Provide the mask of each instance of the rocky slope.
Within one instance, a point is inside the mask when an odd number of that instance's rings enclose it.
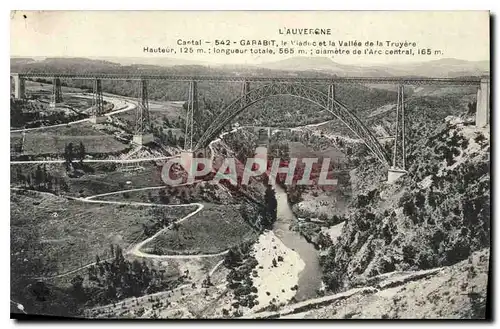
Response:
[[[408,175],[393,185],[383,184],[359,194],[355,197],[353,211],[345,217],[345,225],[337,242],[323,259],[324,280],[331,291],[342,291],[357,285],[367,278],[394,271],[402,271],[427,269],[454,264],[467,258],[472,252],[490,247],[490,201],[489,130],[477,129],[474,125],[456,117],[447,117],[446,122],[433,131],[428,138],[421,138],[410,153],[409,158],[413,159]]]
[[[363,283],[363,288],[354,288],[345,292],[300,303],[289,305],[277,312],[254,313],[250,318],[315,319],[415,319],[454,319],[461,318],[478,319],[485,318],[487,310],[486,305],[489,262],[489,252],[486,248],[474,253],[465,260],[452,266],[412,272],[394,272],[374,277]]]

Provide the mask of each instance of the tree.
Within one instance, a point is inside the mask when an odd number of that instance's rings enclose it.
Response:
[[[318,236],[317,243],[320,249],[326,249],[332,245],[332,241],[330,237],[326,235],[322,232],[320,232]]]
[[[71,282],[73,290],[73,296],[79,301],[83,301],[85,298],[85,292],[83,286],[84,279],[80,275],[76,275],[71,281]]]
[[[203,286],[208,287],[213,285],[210,278],[209,274],[207,274],[205,280],[203,282]]]
[[[123,251],[121,247],[120,246],[116,246],[115,253],[115,259],[117,263],[122,263],[124,260]]]
[[[171,127],[171,125],[167,117],[163,117],[163,125],[166,129],[167,128]]]
[[[70,143],[66,145],[64,155],[65,162],[66,168],[68,171],[70,167],[74,156],[73,153],[73,145],[70,141]]]
[[[263,211],[263,215],[262,226],[267,229],[271,229],[273,224],[276,220],[277,214],[277,201],[274,189],[272,187],[270,184],[268,184],[266,190],[264,199],[265,203]]]
[[[30,174],[27,178],[26,183],[29,188],[32,188],[33,186],[33,181],[31,176]]]
[[[41,168],[41,165],[38,165],[36,169],[35,174],[34,180],[35,182],[36,188],[40,188],[41,184],[42,184],[44,179],[43,174],[43,172]]]
[[[19,165],[18,167],[17,165],[16,170],[16,180],[19,182],[24,182],[25,178],[23,174],[22,170]]]
[[[161,189],[158,193],[160,200],[162,203],[167,204],[169,203],[169,199],[164,189]]]
[[[234,248],[231,248],[226,254],[224,258],[224,265],[229,268],[234,267],[235,267],[240,264],[242,260],[242,256],[240,252]]]
[[[174,231],[178,231],[180,227],[180,224],[177,222],[173,222],[172,224],[172,228]]]
[[[167,134],[166,139],[168,145],[175,145],[175,137],[173,135],[171,130],[168,130]]]
[[[78,151],[78,156],[80,160],[80,163],[82,163],[84,158],[85,158],[85,148],[83,142],[80,141],[80,143]]]
[[[288,143],[286,143],[282,145],[281,149],[281,153],[280,157],[288,161],[290,160],[290,151]]]

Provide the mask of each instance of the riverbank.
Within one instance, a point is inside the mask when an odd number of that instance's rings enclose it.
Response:
[[[295,299],[299,301],[304,299],[316,297],[318,291],[322,285],[322,275],[319,260],[319,251],[315,249],[314,245],[308,242],[299,232],[292,230],[292,227],[297,221],[289,204],[286,191],[278,185],[275,186],[277,204],[278,202],[277,213],[277,220],[274,224],[273,231],[286,247],[297,253],[305,265],[299,276],[298,287]]]
[[[446,319],[483,319],[486,314],[487,287],[489,266],[489,249],[483,249],[472,254],[468,259],[451,266],[434,268],[426,270],[402,272],[396,271],[373,277],[361,287],[353,288],[344,292],[289,305],[275,312],[264,312],[252,314],[244,318],[259,319],[348,319],[352,318],[361,319],[433,319],[437,318]]]
[[[301,258],[298,253],[289,248],[271,231],[267,231],[260,236],[258,241],[254,246],[255,258],[259,264],[256,269],[258,275],[254,279],[254,286],[258,289],[257,298],[260,307],[266,307],[272,304],[277,305],[288,303],[296,294],[296,288],[299,282],[299,276],[306,264]]]

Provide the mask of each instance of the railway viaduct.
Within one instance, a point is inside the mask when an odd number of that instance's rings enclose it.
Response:
[[[438,78],[360,77],[328,78],[232,76],[186,76],[164,75],[135,75],[92,73],[77,74],[65,73],[11,73],[14,83],[14,98],[21,99],[25,97],[25,80],[37,78],[53,79],[53,89],[51,106],[56,106],[63,101],[61,86],[61,79],[81,79],[93,81],[93,103],[91,121],[97,123],[105,121],[101,80],[136,80],[140,85],[135,124],[135,132],[132,142],[138,144],[146,144],[153,141],[150,125],[148,97],[148,80],[162,80],[178,82],[188,82],[188,95],[186,116],[185,141],[183,156],[192,157],[193,153],[204,148],[222,132],[238,115],[257,102],[267,98],[282,95],[289,95],[307,100],[328,111],[350,129],[388,170],[388,181],[392,182],[406,173],[406,142],[405,85],[438,85],[477,86],[476,127],[488,127],[490,118],[490,77],[476,78]],[[393,150],[391,159],[373,134],[354,113],[351,109],[336,98],[334,87],[339,84],[392,84],[397,86],[396,127]],[[240,83],[242,92],[228,105],[224,108],[198,141],[194,144],[193,136],[194,116],[198,107],[197,83],[202,81]],[[328,85],[328,93],[324,93],[313,87],[319,84]]]

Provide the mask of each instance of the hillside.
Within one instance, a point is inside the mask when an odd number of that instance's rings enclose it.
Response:
[[[196,62],[177,61],[167,66],[154,61],[131,58],[117,59],[113,58],[99,59],[64,57],[51,58],[36,59],[30,58],[11,58],[10,63],[11,72],[34,72],[41,73],[45,72],[56,73],[87,73],[91,72],[123,74],[161,74],[184,75],[239,75],[244,74],[258,76],[331,76],[328,74],[324,74],[317,72],[302,72],[298,74],[294,72],[290,72],[286,70],[274,70],[250,66],[235,66],[217,65],[209,66]]]
[[[392,74],[399,75],[437,76],[444,77],[476,76],[487,75],[490,71],[490,61],[469,61],[450,58],[445,58],[443,59],[435,60],[427,62],[417,63],[416,64],[396,65],[392,66]]]
[[[426,276],[425,271],[392,277],[381,281],[378,285],[379,291],[373,294],[359,295],[322,309],[305,314],[304,318],[322,319],[327,318],[376,318],[407,319],[483,319],[486,315],[486,308],[489,265],[489,251],[485,249],[473,254],[465,260],[450,267],[439,268],[434,271],[428,271]],[[415,279],[410,278],[414,275]]]
[[[260,67],[278,70],[303,71],[310,70],[333,74],[340,76],[362,76],[366,77],[389,76],[453,77],[468,76],[479,76],[488,74],[490,70],[490,65],[489,61],[479,61],[475,62],[455,59],[442,59],[424,62],[413,63],[405,64],[391,63],[391,65],[371,65],[367,64],[359,65],[346,65],[337,63],[327,57],[293,57],[283,60],[261,64]]]
[[[330,170],[339,181],[333,189],[321,189],[313,185],[288,187],[276,198],[278,226],[267,223],[268,232],[260,231],[268,219],[264,204],[269,201],[264,179],[257,178],[244,187],[204,182],[190,186],[161,188],[161,164],[144,162],[137,166],[106,164],[66,167],[59,165],[20,165],[10,172],[13,187],[60,193],[12,192],[12,273],[17,276],[11,298],[20,301],[30,313],[80,315],[84,308],[113,310],[99,315],[105,317],[276,317],[278,311],[282,318],[482,318],[485,313],[491,232],[490,130],[476,128],[473,122],[476,87],[407,87],[407,174],[392,185],[387,184],[387,169],[377,162],[362,141],[325,110],[302,99],[290,96],[268,98],[245,111],[223,129],[228,132],[209,145],[216,169],[225,157],[237,157],[240,177],[245,160],[255,155],[257,146],[267,145],[267,160],[313,157],[334,159]],[[101,137],[119,130],[79,125],[11,135],[12,152],[55,156],[74,135],[90,144],[85,150],[95,158],[144,158],[169,152],[177,143],[173,142],[167,150],[152,148],[114,150],[119,145]],[[391,158],[397,93],[386,86],[338,85],[335,96],[350,108],[372,130]],[[105,60],[48,58],[37,62],[27,58],[11,60],[11,67],[24,70],[71,72],[167,72],[171,74],[235,74],[230,66],[213,68],[198,65],[162,66],[139,64],[124,65]],[[151,81],[149,89],[154,134],[165,129],[183,131],[183,101],[170,104],[165,100],[186,100],[187,83]],[[196,134],[201,133],[240,91],[239,83],[199,83],[200,112],[196,116]],[[321,70],[299,73],[310,76],[331,74],[330,69],[348,73],[352,68],[323,59],[307,59],[306,64]],[[133,81],[105,81],[103,91],[133,97],[139,85]],[[437,61],[449,72],[471,72],[481,66],[456,60]],[[244,68],[245,74],[297,74],[284,70],[288,64],[300,69],[301,58],[281,62],[283,71]],[[119,124],[133,126],[133,111],[115,117]],[[91,88],[87,81],[63,80],[65,87]],[[51,301],[40,306],[35,292],[28,291],[33,284]],[[39,284],[34,277],[60,274],[56,281]],[[393,69],[412,74],[416,73],[401,64]],[[41,81],[29,81],[30,87],[43,88]],[[70,197],[93,197],[101,199],[74,200]],[[111,155],[103,153],[102,146],[118,154]],[[268,137],[266,126],[275,126]],[[306,297],[294,297],[307,289]],[[326,93],[327,85],[315,87]],[[28,269],[25,258],[35,265]],[[96,138],[103,141],[95,147]],[[73,269],[84,270],[73,275]]]
[[[26,69],[31,71],[43,69],[59,72],[85,66],[88,72],[113,72],[118,73],[131,69],[144,72],[150,72],[178,74],[226,74],[231,75],[235,74],[264,75],[303,75],[320,74],[324,75],[377,77],[378,76],[421,76],[444,77],[478,76],[487,75],[490,71],[490,61],[470,61],[448,58],[423,62],[401,64],[396,62],[385,65],[374,64],[348,65],[338,63],[327,57],[292,57],[281,60],[252,65],[229,65],[222,63],[210,63],[169,58],[112,57],[92,58],[11,58],[11,72],[21,72]]]
[[[490,247],[490,182],[489,133],[455,117],[448,117],[446,122],[433,131],[429,137],[420,139],[409,157],[417,160],[411,162],[408,175],[393,185],[380,185],[365,189],[354,200],[354,210],[344,218],[345,222],[342,233],[337,242],[323,259],[324,280],[331,291],[341,291],[369,277],[397,270],[403,271],[425,269],[453,264],[466,258],[474,251]],[[359,181],[364,182],[371,174],[370,170],[358,171]]]
[[[473,254],[465,260],[452,266],[423,271],[409,272],[394,272],[372,278],[364,287],[351,289],[345,292],[300,303],[288,305],[278,312],[265,312],[253,314],[250,318],[267,319],[271,318],[292,319],[460,319],[483,319],[489,314],[486,307],[488,282],[489,260],[489,251],[485,249]]]

